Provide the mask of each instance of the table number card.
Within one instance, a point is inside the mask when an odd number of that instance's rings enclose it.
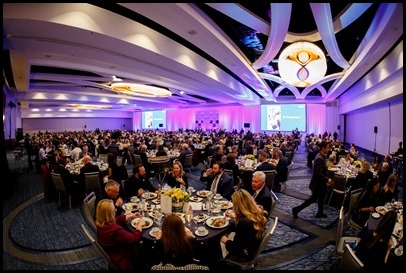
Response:
[[[164,194],[161,194],[161,212],[165,214],[169,214],[172,213],[172,201],[171,197]]]

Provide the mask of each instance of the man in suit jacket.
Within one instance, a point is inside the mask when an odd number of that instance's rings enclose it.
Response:
[[[231,196],[234,192],[234,188],[233,184],[232,177],[225,173],[224,172],[224,166],[223,162],[214,161],[212,169],[211,167],[205,171],[203,171],[200,177],[200,181],[207,182],[206,190],[211,190],[215,193],[220,193],[225,199],[231,200]],[[218,182],[213,184],[217,179],[218,177]],[[213,191],[212,188],[212,183],[213,185]]]
[[[259,161],[261,164],[255,169],[258,171],[262,171],[275,170],[275,166],[269,162],[267,157],[267,153],[263,151],[259,156]]]
[[[145,190],[152,192],[156,190],[149,180],[148,179],[145,168],[143,165],[138,165],[133,167],[133,175],[126,180],[124,190],[124,195],[128,202],[133,196],[141,197]]]
[[[139,150],[135,152],[137,153],[136,154],[140,155],[142,164],[145,168],[148,177],[149,176],[151,175],[152,167],[150,163],[148,161],[148,157],[146,153],[147,149],[147,145],[146,144],[142,144]]]
[[[314,202],[318,201],[318,211],[315,218],[327,218],[327,215],[324,214],[324,200],[327,193],[327,186],[333,183],[332,179],[327,176],[326,156],[328,151],[328,143],[324,141],[320,143],[320,151],[314,160],[313,174],[310,182],[309,189],[313,192],[309,199],[305,200],[302,204],[296,207],[292,208],[292,213],[294,218],[297,219],[297,214],[302,210]]]
[[[89,147],[87,145],[83,145],[82,147],[82,151],[79,154],[79,158],[82,158],[87,155],[91,157],[92,159],[92,153],[89,152]]]
[[[254,199],[258,205],[262,206],[262,207],[267,213],[266,217],[268,218],[270,216],[273,199],[270,190],[265,185],[266,175],[264,172],[260,171],[256,171],[253,173],[252,180],[252,186],[253,192],[252,194]]]

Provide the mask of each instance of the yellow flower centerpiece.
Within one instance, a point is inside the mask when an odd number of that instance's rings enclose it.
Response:
[[[178,188],[173,188],[163,193],[166,195],[170,197],[171,197],[172,203],[172,212],[182,212],[183,208],[183,203],[185,202],[189,202],[189,194],[186,192],[182,191],[182,189]]]
[[[358,160],[357,160],[353,162],[353,165],[358,168],[361,168],[362,164],[362,162]]]
[[[249,154],[245,157],[248,159],[255,160],[255,156],[253,154]]]

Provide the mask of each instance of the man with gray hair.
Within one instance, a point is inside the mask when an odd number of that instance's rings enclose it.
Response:
[[[266,217],[269,218],[271,211],[272,203],[273,201],[271,193],[269,189],[265,185],[266,175],[264,172],[260,171],[256,171],[253,173],[252,180],[252,187],[253,191],[252,195],[256,203],[261,206],[267,213]]]

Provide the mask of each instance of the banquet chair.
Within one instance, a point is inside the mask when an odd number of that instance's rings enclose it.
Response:
[[[228,174],[234,181],[233,176],[233,171],[230,169],[223,169],[224,173]],[[234,182],[233,180],[233,184],[234,186]]]
[[[276,171],[274,170],[266,170],[268,171],[263,171],[265,174],[266,175],[265,184],[271,191],[272,189],[274,184],[274,180],[276,173]]]
[[[149,162],[153,167],[155,178],[162,182],[165,177],[167,172],[170,168],[169,163],[170,165],[170,157],[168,156],[159,156],[155,157],[149,157],[148,160]]]
[[[351,248],[349,244],[345,245],[345,249],[342,258],[338,267],[338,270],[361,270],[364,266],[362,262],[356,255],[352,248]]]
[[[95,232],[96,230],[95,218],[96,210],[96,197],[95,192],[91,192],[85,197],[82,203],[81,210],[82,208],[82,215],[83,213],[85,219],[88,223],[93,229]]]
[[[141,156],[137,154],[132,154],[133,161],[133,165],[135,166],[142,165],[142,163]]]
[[[88,173],[84,173],[85,191],[85,193],[86,195],[93,191],[101,190],[100,177],[99,172],[90,172]]]
[[[345,186],[347,181],[347,177],[345,175],[335,174],[334,173],[333,184],[333,185],[329,195],[329,198],[327,204],[329,205],[331,201],[333,195],[336,194],[336,195],[344,197],[345,195]]]
[[[344,226],[344,206],[341,206],[341,208],[339,212],[339,218],[337,226],[336,243],[336,253],[341,256],[343,255],[345,247],[348,244],[352,246],[355,244],[355,245],[359,243],[360,239],[359,237],[349,236],[343,236]]]
[[[280,184],[281,182],[281,190],[279,191],[284,192],[285,192],[287,187],[287,181],[289,180],[289,176],[294,163],[292,160],[288,166],[287,177],[285,181],[281,181]]]
[[[237,270],[243,270],[254,269],[257,265],[258,260],[261,253],[274,233],[275,230],[278,223],[278,217],[275,217],[274,222],[274,223],[269,226],[265,231],[259,246],[254,255],[252,259],[247,261],[241,261],[234,259],[229,255],[228,255],[224,258],[220,260],[221,265],[226,267],[229,268],[233,268]]]
[[[183,167],[184,171],[188,170],[190,175],[191,175],[192,162],[192,158],[193,154],[187,154],[185,157]]]
[[[351,193],[350,194],[350,198],[348,211],[347,216],[347,220],[348,226],[355,230],[355,231],[360,232],[363,228],[362,226],[358,224],[353,220],[352,219],[353,213],[357,203],[358,203],[359,198],[361,193],[363,189],[361,188],[349,192]]]
[[[66,189],[61,176],[59,173],[52,172],[51,175],[53,183],[55,187],[55,189],[58,193],[59,206],[61,203],[61,193],[63,193],[67,196],[69,205],[69,209],[71,209],[71,195]]]
[[[95,239],[90,232],[85,226],[84,224],[81,224],[81,226],[86,236],[87,236],[97,252],[101,257],[106,259],[108,264],[108,269],[111,270],[119,270],[119,269],[111,260],[109,256],[102,247]]]

